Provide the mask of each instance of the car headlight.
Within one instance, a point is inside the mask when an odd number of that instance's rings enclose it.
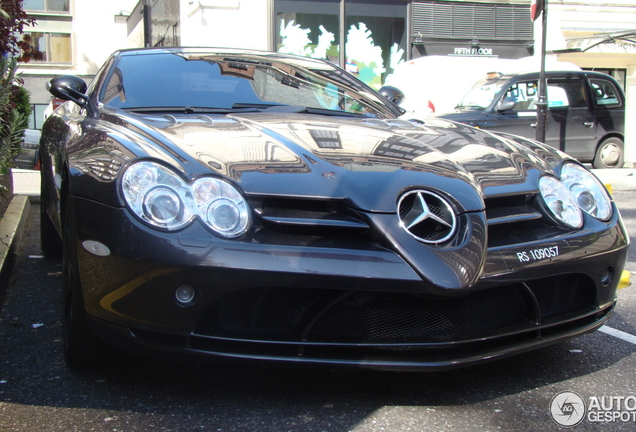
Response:
[[[609,219],[612,214],[611,200],[599,180],[591,173],[582,167],[576,164],[568,163],[570,164],[564,164],[561,170],[561,179],[566,186],[574,196],[580,208],[587,213],[596,218],[604,221]]]
[[[583,216],[575,198],[572,194],[561,181],[551,176],[542,176],[539,181],[539,189],[544,202],[551,215],[559,222],[571,228],[581,228],[583,224]]]
[[[142,161],[130,165],[123,174],[121,185],[123,195],[130,209],[143,221],[155,227],[170,230],[175,230],[183,227],[192,221],[194,217],[199,217],[207,226],[220,235],[229,238],[235,238],[245,233],[251,225],[251,215],[246,201],[235,187],[225,180],[207,177],[196,180],[192,185],[188,185],[183,179],[170,169],[157,163],[146,161]]]

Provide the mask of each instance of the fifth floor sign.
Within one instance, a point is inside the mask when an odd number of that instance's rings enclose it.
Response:
[[[452,55],[457,56],[471,56],[494,57],[498,57],[493,54],[493,48],[465,47],[455,47]]]

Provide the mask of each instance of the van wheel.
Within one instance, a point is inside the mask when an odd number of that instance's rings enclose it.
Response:
[[[596,151],[596,152],[592,166],[597,169],[620,168],[624,165],[624,144],[621,139],[614,137],[610,137],[601,142]]]

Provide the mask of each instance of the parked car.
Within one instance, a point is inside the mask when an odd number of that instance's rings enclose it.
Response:
[[[605,74],[586,71],[546,71],[548,112],[546,119],[546,144],[561,150],[582,162],[591,162],[595,168],[621,168],[624,163],[625,96],[621,87],[613,78]],[[539,73],[505,74],[492,73],[486,78],[478,81],[455,108],[455,113],[438,114],[443,118],[464,123],[484,129],[511,133],[532,139],[536,138],[538,87]]]
[[[75,76],[61,76],[50,81],[51,94],[68,100],[45,121],[42,137],[42,248],[47,256],[63,254],[64,350],[66,361],[72,367],[88,367],[114,348],[164,358],[188,355],[203,358],[410,370],[450,368],[495,359],[561,341],[597,329],[607,321],[616,303],[616,291],[627,254],[628,237],[615,204],[598,179],[574,159],[550,147],[514,135],[497,135],[437,118],[425,123],[401,120],[396,106],[342,69],[324,61],[275,53],[235,50],[165,48],[116,51],[89,85]]]
[[[24,140],[21,145],[23,150],[15,157],[14,161],[17,168],[33,170],[39,169],[39,142],[41,133],[40,130],[34,129],[25,129]]]

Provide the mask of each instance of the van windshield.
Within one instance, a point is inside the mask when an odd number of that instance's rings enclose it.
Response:
[[[505,80],[491,80],[485,79],[477,82],[463,98],[455,108],[457,111],[476,110],[483,110],[489,107],[492,102],[498,95],[507,81]]]

